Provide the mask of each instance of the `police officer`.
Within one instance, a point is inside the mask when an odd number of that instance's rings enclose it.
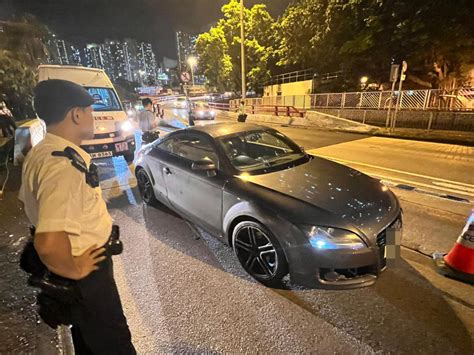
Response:
[[[48,80],[39,83],[35,89],[35,109],[39,117],[44,120],[47,126],[47,133],[44,139],[31,150],[24,161],[20,198],[24,203],[26,215],[36,228],[34,239],[34,248],[42,262],[51,273],[67,279],[74,280],[80,294],[78,304],[72,306],[72,335],[76,354],[134,354],[135,350],[131,341],[131,337],[113,275],[112,259],[106,248],[112,228],[112,220],[101,194],[101,189],[91,176],[88,169],[92,168],[90,156],[80,147],[81,141],[93,138],[94,132],[94,119],[92,114],[94,99],[80,86],[68,81],[60,80]]]

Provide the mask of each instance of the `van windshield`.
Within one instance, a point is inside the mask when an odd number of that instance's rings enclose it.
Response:
[[[119,101],[115,93],[112,89],[108,88],[85,87],[90,95],[94,98],[95,102],[92,106],[95,111],[121,111],[122,109]]]

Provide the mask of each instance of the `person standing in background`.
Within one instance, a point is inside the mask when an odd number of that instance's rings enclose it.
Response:
[[[142,104],[144,108],[139,114],[138,119],[139,128],[140,128],[143,133],[147,132],[153,129],[154,128],[155,120],[155,115],[153,111],[153,104],[151,99],[150,98],[146,98],[142,100]]]

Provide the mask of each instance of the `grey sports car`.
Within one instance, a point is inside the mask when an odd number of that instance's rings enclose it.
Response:
[[[244,123],[219,123],[176,131],[143,147],[138,154],[136,164],[136,175],[142,199],[148,204],[162,203],[231,246],[243,268],[258,281],[270,287],[279,287],[283,277],[289,273],[293,283],[311,287],[350,288],[373,284],[386,264],[386,238],[389,233],[401,230],[402,216],[399,202],[392,192],[377,180],[348,167],[308,154],[290,139],[272,128]]]

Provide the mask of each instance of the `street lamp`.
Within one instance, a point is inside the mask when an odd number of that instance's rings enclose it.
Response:
[[[193,86],[195,85],[194,76],[194,68],[197,64],[197,58],[192,56],[187,59],[188,63],[191,69],[192,84]]]
[[[241,38],[241,74],[242,80],[241,78],[242,84],[242,99],[245,100],[246,96],[246,78],[245,57],[244,35],[244,0],[240,0],[240,16]]]

